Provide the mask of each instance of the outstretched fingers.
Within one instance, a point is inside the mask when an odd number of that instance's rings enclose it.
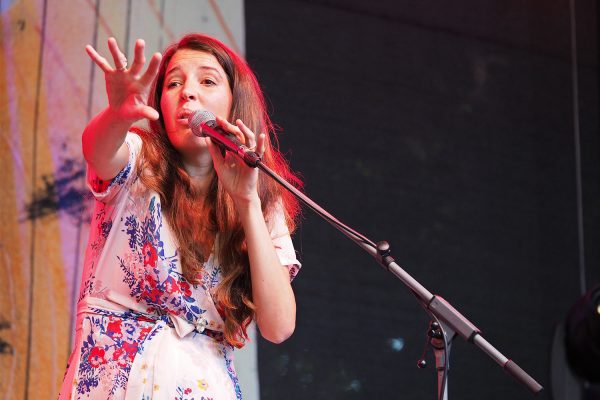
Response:
[[[123,52],[119,48],[116,39],[112,37],[108,39],[108,46],[110,51],[112,55],[116,70],[119,71],[125,70],[127,66],[127,60]]]
[[[162,54],[157,52],[158,53],[153,54],[146,71],[139,80],[142,85],[146,86],[152,83],[158,72],[162,58]]]
[[[144,54],[145,43],[143,39],[138,39],[135,44],[134,54],[134,58],[129,71],[132,75],[137,76],[142,70],[146,61]]]
[[[113,71],[113,69],[105,58],[100,55],[91,45],[86,45],[85,50],[86,48],[86,51],[89,56],[93,61],[99,67],[106,73]]]

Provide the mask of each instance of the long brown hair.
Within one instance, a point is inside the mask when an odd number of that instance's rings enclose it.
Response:
[[[266,149],[262,158],[264,163],[285,179],[298,187],[302,185],[300,179],[290,171],[287,163],[272,142],[277,140],[273,125],[268,115],[263,94],[255,76],[245,61],[216,39],[200,34],[189,34],[165,50],[158,73],[149,96],[149,104],[159,112],[161,118],[150,123],[151,131],[143,134],[144,143],[140,160],[140,178],[145,185],[159,194],[164,214],[176,239],[184,278],[193,283],[198,282],[203,263],[209,256],[213,245],[222,270],[222,280],[217,287],[215,299],[225,321],[224,334],[227,341],[234,346],[241,347],[247,338],[246,328],[254,316],[249,264],[244,233],[232,200],[220,183],[214,170],[208,193],[204,195],[203,204],[198,201],[201,194],[194,190],[179,154],[168,139],[160,106],[165,73],[170,60],[179,49],[188,49],[206,52],[213,55],[226,73],[232,93],[232,102],[229,120],[241,119],[254,133],[267,133]],[[258,193],[261,200],[263,214],[267,220],[281,203],[289,231],[293,232],[299,211],[298,201],[261,172],[258,183]]]

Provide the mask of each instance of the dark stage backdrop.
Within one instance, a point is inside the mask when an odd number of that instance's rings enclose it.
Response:
[[[541,399],[550,399],[549,363],[552,331],[581,292],[580,280],[569,2],[565,1],[531,1],[501,0],[440,2],[426,1],[252,1],[246,2],[247,56],[270,100],[273,120],[282,127],[281,146],[306,181],[306,192],[341,219],[373,239],[390,241],[396,261],[434,293],[442,295],[476,324],[492,344],[523,367],[547,388]],[[296,334],[280,346],[259,342],[261,399],[435,399],[435,370],[419,370],[414,366],[422,351],[428,319],[404,286],[342,236],[307,210],[302,226],[294,238],[304,267],[294,283],[298,305]],[[595,1],[576,1],[579,118],[581,134],[586,285],[600,282],[599,254],[600,146],[598,135],[598,12]],[[453,347],[449,397],[456,399],[528,399],[532,397],[480,351],[459,339]]]

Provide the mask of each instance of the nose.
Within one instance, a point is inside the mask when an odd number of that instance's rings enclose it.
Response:
[[[180,93],[182,100],[187,101],[191,101],[198,100],[199,98],[198,92],[199,94],[198,88],[194,81],[190,79],[186,80],[182,88]]]
[[[198,97],[197,96],[193,90],[189,86],[185,86],[181,92],[181,96],[182,100],[190,101],[193,100],[197,100]]]

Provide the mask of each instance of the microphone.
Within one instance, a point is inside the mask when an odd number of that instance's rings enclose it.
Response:
[[[204,110],[197,110],[188,116],[188,122],[193,134],[199,137],[210,137],[213,142],[219,147],[223,156],[227,150],[233,153],[244,160],[247,165],[254,168],[261,162],[261,158],[257,153],[250,150],[238,140],[236,136],[226,131],[217,124],[215,116],[210,111]]]

